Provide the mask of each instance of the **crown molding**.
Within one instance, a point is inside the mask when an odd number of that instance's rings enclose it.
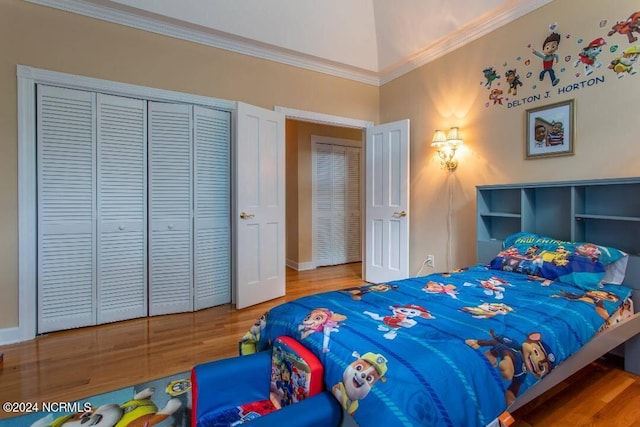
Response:
[[[518,1],[506,6],[496,13],[481,17],[440,39],[424,50],[395,65],[388,67],[380,72],[380,85],[383,85],[419,67],[435,60],[495,30],[524,15],[549,3],[554,0],[534,0],[530,1]]]
[[[380,86],[385,84],[413,70],[437,59],[507,24],[512,21],[549,3],[554,0],[533,0],[531,1],[519,1],[515,4],[509,5],[496,13],[481,17],[456,31],[438,40],[423,51],[416,54],[399,63],[387,68],[380,73]]]
[[[159,34],[276,62],[376,86],[381,86],[478,38],[552,1],[553,0],[526,0],[512,1],[498,13],[483,17],[446,36],[424,50],[379,72],[367,70],[304,54],[224,33],[210,32],[173,23],[123,10],[81,0],[24,0],[32,3]]]
[[[277,62],[292,66],[348,79],[376,86],[381,83],[377,73],[303,54],[223,33],[216,34],[167,22],[147,16],[143,16],[126,11],[84,1],[74,0],[24,0],[28,2],[90,17],[126,26],[197,43],[217,48]]]

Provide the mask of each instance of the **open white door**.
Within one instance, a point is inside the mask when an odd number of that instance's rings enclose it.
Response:
[[[283,113],[263,109],[238,102],[236,114],[235,188],[236,198],[234,215],[235,245],[235,303],[237,308],[242,308],[285,295],[285,118]]]
[[[365,195],[366,247],[364,278],[367,282],[380,283],[409,277],[409,119],[367,128],[366,133],[366,191]]]

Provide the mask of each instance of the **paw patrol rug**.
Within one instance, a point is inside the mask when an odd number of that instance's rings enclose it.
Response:
[[[189,427],[191,412],[191,390],[190,371],[128,387],[72,402],[3,402],[3,412],[22,414],[12,418],[0,420],[0,427],[57,427],[90,426],[99,427],[128,426]]]

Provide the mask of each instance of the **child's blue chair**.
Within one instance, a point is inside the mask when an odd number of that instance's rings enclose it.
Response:
[[[281,337],[274,341],[272,349],[245,356],[241,356],[198,365],[192,369],[192,427],[227,427],[248,423],[251,427],[270,426],[328,427],[341,425],[343,412],[341,406],[330,392],[324,390],[322,380],[323,368],[316,356],[291,337]]]

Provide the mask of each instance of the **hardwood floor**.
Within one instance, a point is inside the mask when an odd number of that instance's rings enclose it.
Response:
[[[0,401],[60,402],[85,398],[99,393],[192,369],[195,364],[237,355],[237,342],[255,320],[266,311],[277,304],[309,294],[365,284],[360,277],[361,265],[357,263],[302,272],[287,270],[287,296],[279,299],[241,310],[225,305],[197,312],[153,317],[48,334],[27,342],[0,347],[0,352],[4,352],[4,363],[0,365]],[[539,426],[640,426],[640,377],[626,373],[612,360],[603,360],[592,364],[515,413],[516,427]],[[0,419],[10,415],[0,411]]]

